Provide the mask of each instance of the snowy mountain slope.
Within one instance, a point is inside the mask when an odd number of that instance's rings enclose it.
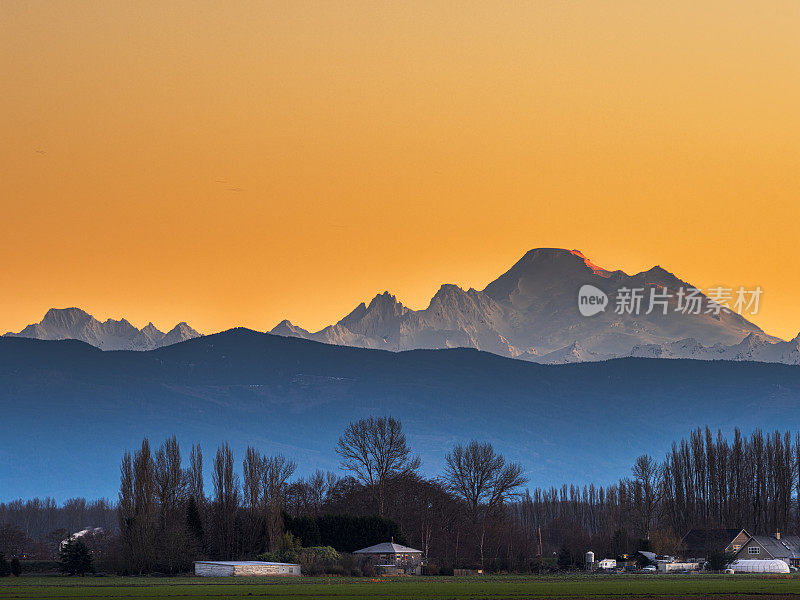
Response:
[[[434,296],[426,309],[418,311],[410,310],[387,292],[378,295],[367,305],[362,303],[340,321],[315,333],[311,333],[286,321],[282,322],[269,333],[341,345],[398,351],[414,349],[435,349],[461,347],[477,348],[505,356],[517,356],[523,351],[510,343],[503,333],[507,328],[509,312],[482,292],[472,289],[466,291],[454,285],[444,284]]]
[[[716,343],[730,344],[738,342],[752,331],[767,336],[761,329],[736,313],[706,314],[687,314],[676,311],[678,298],[673,297],[668,300],[666,314],[658,309],[647,315],[645,308],[650,295],[666,289],[673,292],[694,287],[658,266],[632,276],[618,270],[610,271],[594,265],[581,252],[547,248],[530,251],[508,271],[486,287],[484,292],[501,304],[514,306],[522,317],[510,334],[510,339],[517,345],[534,347],[542,354],[565,347],[577,341],[586,349],[603,354],[627,353],[634,345],[646,343],[665,343],[690,337],[708,345]],[[578,290],[587,283],[605,292],[613,302],[621,289],[643,289],[642,310],[637,314],[617,314],[613,304],[603,312],[587,318],[579,313],[577,301]]]
[[[736,345],[752,333],[768,344],[781,342],[734,312],[707,313],[704,309],[698,314],[677,310],[679,301],[674,295],[648,315],[645,309],[650,296],[694,287],[660,267],[632,275],[598,266],[577,250],[539,248],[528,252],[506,272],[482,290],[464,290],[454,285],[443,285],[425,310],[414,311],[406,307],[387,291],[378,295],[367,306],[363,303],[334,325],[313,334],[284,320],[271,333],[342,345],[393,350],[469,347],[537,362],[583,361],[630,355],[634,351],[668,356],[689,352],[668,345],[691,338],[704,347]],[[611,300],[606,310],[591,317],[583,317],[578,310],[578,290],[586,284],[606,293]],[[643,309],[636,314],[617,313],[613,300],[623,289],[643,289]],[[773,354],[792,357],[791,348],[780,347]]]
[[[599,354],[586,349],[577,342],[573,342],[570,346],[551,352],[541,356],[526,357],[527,360],[541,364],[568,364],[582,362],[594,362],[611,358],[613,356]]]
[[[192,328],[185,322],[181,322],[165,334],[155,347],[162,347],[174,344],[201,336],[201,334]]]
[[[80,309],[75,307],[63,309],[49,309],[40,323],[29,325],[17,333],[9,332],[4,336],[51,340],[74,339],[83,341],[103,350],[150,350],[201,336],[200,334],[185,323],[181,323],[166,334],[160,331],[151,323],[140,330],[124,319],[118,321],[111,319],[102,322]]]
[[[664,344],[652,344],[635,346],[626,356],[642,358],[660,358],[764,362],[800,365],[800,334],[791,341],[784,341],[774,342],[765,337],[752,332],[738,344],[728,345],[716,344],[707,347],[692,338]]]

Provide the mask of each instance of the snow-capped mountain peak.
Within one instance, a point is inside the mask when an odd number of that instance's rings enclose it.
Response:
[[[86,312],[78,308],[72,307],[63,309],[52,308],[47,311],[41,322],[29,325],[18,333],[8,332],[5,336],[50,340],[75,339],[83,341],[104,350],[148,350],[200,336],[201,335],[185,323],[181,323],[166,335],[150,323],[140,330],[124,318],[120,320],[108,319],[102,323]]]
[[[633,275],[599,266],[581,251],[555,248],[536,248],[527,252],[508,270],[481,290],[465,289],[453,284],[444,284],[435,293],[426,309],[410,310],[388,292],[379,293],[368,304],[362,303],[337,323],[314,333],[280,324],[272,332],[330,343],[396,350],[427,348],[472,347],[511,357],[518,357],[541,362],[565,359],[595,360],[617,356],[697,357],[711,354],[738,358],[764,352],[781,341],[764,333],[760,328],[734,312],[692,314],[676,310],[676,300],[671,300],[665,312],[632,314],[619,313],[612,307],[589,318],[581,316],[577,302],[578,290],[587,283],[606,293],[610,298],[622,288],[677,292],[679,288],[693,287],[659,265]]]
[[[198,337],[200,337],[201,334],[192,328],[185,322],[180,322],[175,327],[165,334],[159,343],[159,347],[174,344]]]

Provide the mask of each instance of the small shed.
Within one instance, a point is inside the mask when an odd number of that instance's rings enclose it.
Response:
[[[199,576],[212,577],[235,576],[301,576],[301,565],[297,564],[254,561],[195,561],[195,574]]]

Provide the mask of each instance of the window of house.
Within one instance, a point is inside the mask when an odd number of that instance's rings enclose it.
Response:
[[[755,555],[760,554],[760,547],[759,547],[752,546],[748,548],[748,554],[751,555]]]
[[[740,550],[741,549],[741,545],[737,544],[734,544],[732,547],[733,551],[736,552]]]

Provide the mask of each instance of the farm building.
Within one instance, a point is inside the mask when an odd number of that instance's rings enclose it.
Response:
[[[725,553],[737,553],[752,536],[745,530],[732,528],[733,529],[690,529],[681,540],[681,549],[679,553],[688,562],[704,562],[710,554]]]
[[[195,561],[195,574],[199,576],[213,577],[224,576],[301,576],[301,565],[296,564],[254,561]]]
[[[800,537],[793,535],[782,536],[779,532],[773,536],[753,535],[736,551],[735,560],[768,560],[779,559],[787,565],[796,567],[800,566]]]
[[[386,574],[421,574],[422,558],[422,551],[394,543],[393,541],[379,544],[355,551],[354,554],[367,558],[372,560],[380,571]]]
[[[605,558],[596,563],[598,569],[607,570],[616,568],[617,562],[615,559]]]

